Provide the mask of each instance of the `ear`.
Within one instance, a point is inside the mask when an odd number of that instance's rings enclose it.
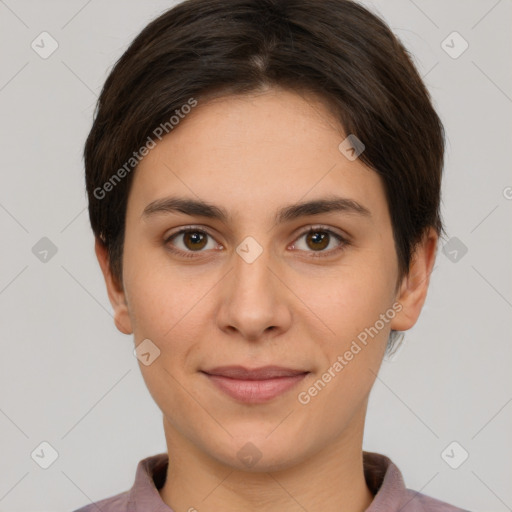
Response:
[[[426,298],[431,274],[435,262],[438,236],[434,229],[430,228],[415,249],[408,274],[403,278],[398,295],[396,299],[403,307],[394,318],[391,323],[391,329],[401,331],[407,330],[414,326],[419,316]]]
[[[96,237],[95,244],[95,252],[104,277],[110,302],[114,310],[114,321],[116,326],[119,331],[125,334],[132,334],[133,330],[131,324],[131,320],[122,284],[118,283],[112,274],[109,261],[107,248],[100,239]]]

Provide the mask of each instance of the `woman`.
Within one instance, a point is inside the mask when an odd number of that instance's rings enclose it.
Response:
[[[257,511],[458,511],[456,507],[407,489],[398,468],[386,456],[361,450],[369,394],[386,351],[392,351],[398,335],[415,325],[425,300],[442,224],[439,209],[444,147],[444,130],[426,89],[405,49],[383,21],[355,2],[344,0],[187,0],[161,15],[140,33],[115,66],[105,84],[84,153],[90,218],[96,241],[96,251],[120,332],[133,336],[143,378],[163,415],[167,452],[140,461],[132,490],[79,509],[110,511]]]

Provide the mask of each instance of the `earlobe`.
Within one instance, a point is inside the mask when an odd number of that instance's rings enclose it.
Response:
[[[100,239],[96,238],[95,243],[95,252],[104,277],[108,295],[111,304],[114,310],[114,321],[116,326],[119,331],[125,334],[133,334],[131,319],[128,308],[124,291],[121,284],[114,277],[111,271],[107,248]]]
[[[399,331],[404,331],[409,329],[414,326],[420,314],[426,298],[431,274],[435,262],[438,237],[436,231],[431,227],[416,248],[412,258],[409,273],[403,278],[398,295],[396,300],[401,304],[402,309],[391,322],[391,329]]]

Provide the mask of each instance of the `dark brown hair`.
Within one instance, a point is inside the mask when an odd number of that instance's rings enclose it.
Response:
[[[155,129],[180,113],[183,106],[209,97],[253,92],[269,86],[277,86],[296,91],[308,91],[325,100],[346,134],[353,134],[366,146],[359,158],[382,177],[391,218],[401,278],[408,272],[414,248],[429,227],[434,227],[439,235],[443,231],[440,210],[440,191],[444,154],[444,128],[432,105],[429,94],[407,51],[382,20],[352,0],[186,0],[167,11],[146,26],[116,63],[106,81],[98,101],[94,122],[86,142],[84,154],[90,220],[94,234],[107,247],[113,276],[122,285],[122,257],[127,199],[137,161],[134,153],[154,138]]]

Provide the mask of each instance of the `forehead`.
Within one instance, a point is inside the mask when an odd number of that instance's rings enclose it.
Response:
[[[346,197],[365,205],[377,215],[385,213],[386,207],[381,178],[358,159],[351,161],[339,150],[339,145],[347,136],[325,103],[312,96],[306,96],[279,89],[274,89],[261,93],[217,98],[198,105],[166,136],[143,159],[136,169],[128,206],[141,214],[150,202],[172,195],[186,196],[221,205],[239,215],[270,212],[280,206],[334,194]]]

